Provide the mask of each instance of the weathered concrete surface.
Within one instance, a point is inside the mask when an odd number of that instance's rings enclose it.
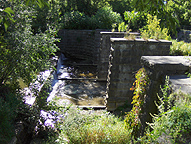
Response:
[[[57,43],[57,44],[60,49],[60,51],[67,55],[71,57],[88,60],[95,64],[98,64],[99,55],[100,41],[101,37],[100,32],[104,30],[96,29],[98,30],[71,30],[63,29],[58,32],[58,35],[60,38],[61,39],[59,43]]]
[[[170,76],[169,78],[171,85],[172,88],[174,92],[178,92],[181,91],[186,94],[191,94],[191,78],[186,75],[173,75],[175,76]]]
[[[107,80],[108,71],[109,59],[111,44],[110,38],[120,38],[124,37],[125,32],[100,32],[101,36],[101,43],[99,51],[99,56],[98,73],[98,78],[103,80]]]
[[[186,73],[187,72],[191,72],[191,67],[190,69],[191,61],[190,62],[191,58],[190,56],[143,56],[141,59],[141,63],[145,66],[143,67],[149,68],[149,71],[152,72],[152,79],[158,79],[161,75],[165,76],[166,75],[181,75]]]
[[[150,66],[155,65],[155,66],[158,65],[156,66],[161,65],[165,65],[165,66],[169,64],[174,66],[175,65],[180,65],[180,66],[182,65],[183,67],[188,66],[190,66],[191,62],[191,57],[189,56],[143,56],[141,59],[141,60],[146,62],[147,60],[147,62]],[[176,68],[178,67],[174,68],[174,69],[178,69]]]
[[[141,56],[158,56],[158,55],[162,56],[169,55],[170,47],[171,43],[170,41],[160,40],[162,41],[150,40],[146,41],[142,39],[128,40],[124,38],[111,38],[111,46],[110,53],[109,70],[107,80],[108,81],[107,88],[107,109],[111,111],[115,110],[118,107],[122,105],[127,101],[130,104],[132,100],[133,93],[130,89],[132,86],[135,79],[134,77],[137,70],[138,70],[142,67],[140,62]]]
[[[99,52],[101,53],[99,53],[99,57],[98,74],[98,78],[103,80],[107,80],[108,71],[109,65],[109,58],[111,46],[111,43],[110,38],[122,38],[126,35],[128,34],[125,32],[100,32],[101,36],[101,44]],[[129,35],[133,35],[138,36],[141,34],[139,33],[132,32],[130,33],[129,34]]]

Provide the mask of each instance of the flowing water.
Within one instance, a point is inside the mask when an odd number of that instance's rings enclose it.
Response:
[[[106,82],[99,82],[95,79],[97,79],[97,66],[85,63],[84,62],[84,61],[68,59],[63,55],[61,55],[58,61],[57,66],[57,70],[54,75],[54,78],[52,84],[52,88],[53,88],[47,100],[49,101],[56,98],[56,100],[60,105],[67,103],[67,104],[71,103],[75,105],[82,106],[104,106],[104,99],[106,88]]]
[[[47,100],[48,102],[53,100],[59,104],[64,106],[67,104],[72,104],[78,106],[90,107],[99,106],[104,106],[104,98],[106,94],[106,82],[101,81],[97,81],[97,68],[95,65],[87,64],[86,62],[79,60],[74,60],[67,58],[66,59],[64,55],[61,55],[58,60],[57,65],[57,69],[52,75],[53,78],[51,83],[52,89]],[[30,105],[34,104],[36,98],[33,93],[32,89],[37,89],[39,92],[44,84],[40,83],[38,80],[34,83],[30,85],[32,86],[27,87],[21,82],[24,87],[26,87],[22,90],[26,93],[24,98],[26,103]],[[49,113],[45,111],[41,110],[41,116],[43,116],[46,120],[44,124],[49,126],[54,127],[54,121],[55,117],[54,114]],[[47,71],[42,72],[38,75],[38,79],[45,80],[51,76],[51,70],[47,70]]]

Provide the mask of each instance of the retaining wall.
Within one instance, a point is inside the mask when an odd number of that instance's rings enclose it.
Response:
[[[107,86],[106,105],[108,110],[111,111],[115,110],[118,107],[124,104],[126,100],[129,104],[130,104],[132,100],[133,92],[129,89],[132,87],[134,80],[134,76],[137,70],[141,69],[141,64],[140,62],[141,56],[162,56],[169,55],[170,47],[171,43],[170,41],[160,40],[162,41],[150,40],[146,41],[142,39],[130,40],[128,40],[124,38],[111,38],[111,46],[110,53],[109,70],[107,80],[108,81]]]
[[[104,30],[71,30],[63,29],[65,30],[60,30],[58,33],[58,35],[61,39],[59,43],[57,43],[57,44],[60,49],[60,51],[69,56],[72,57],[80,59],[84,59],[90,61],[94,64],[98,64],[99,57],[100,41],[101,37],[100,32]]]
[[[107,80],[108,71],[109,59],[111,44],[110,38],[123,38],[125,33],[123,32],[100,32],[101,36],[101,44],[99,52],[101,53],[99,53],[99,57],[98,74],[98,78],[100,79]]]

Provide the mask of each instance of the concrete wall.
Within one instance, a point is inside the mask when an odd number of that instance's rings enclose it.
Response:
[[[125,32],[100,32],[101,36],[101,44],[99,52],[99,57],[98,74],[98,78],[103,80],[107,80],[108,70],[109,63],[109,59],[111,44],[110,38],[123,38],[125,34],[128,34]],[[131,34],[138,36],[140,34],[138,33],[128,33]]]
[[[107,80],[108,71],[109,59],[111,44],[110,38],[123,38],[125,33],[123,32],[103,32],[99,33],[101,34],[101,44],[99,52],[101,53],[99,53],[99,57],[98,74],[98,78],[103,80]]]
[[[103,30],[60,30],[58,33],[58,35],[61,39],[60,43],[57,43],[58,47],[60,48],[61,52],[65,53],[65,55],[69,55],[71,57],[88,60],[92,62],[94,64],[98,64],[99,57],[100,41],[101,37],[100,32]]]
[[[170,47],[171,43],[170,41],[160,40],[162,41],[150,40],[146,41],[142,39],[130,40],[129,40],[122,38],[111,38],[111,48],[110,53],[109,70],[107,80],[108,82],[107,86],[106,105],[108,110],[111,111],[115,110],[118,107],[122,105],[126,102],[127,100],[129,104],[131,103],[133,94],[130,90],[134,81],[134,76],[137,70],[141,69],[141,64],[140,62],[141,56],[162,56],[169,55]]]

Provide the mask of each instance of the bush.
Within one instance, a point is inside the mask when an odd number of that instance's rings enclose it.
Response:
[[[35,13],[34,7],[28,7],[21,2],[21,3],[17,1],[13,1],[8,3],[12,8],[15,12],[14,19],[16,22],[10,24],[7,31],[3,36],[5,44],[0,50],[0,62],[1,60],[0,66],[1,70],[0,75],[0,84],[8,82],[14,84],[12,83],[16,83],[19,78],[22,78],[27,85],[33,80],[37,73],[46,69],[50,67],[50,55],[54,55],[54,53],[58,48],[54,42],[58,41],[55,37],[57,31],[56,31],[55,27],[48,26],[44,33],[41,32],[37,34],[33,34],[32,30],[32,26],[31,24],[33,16]]]
[[[172,40],[172,44],[170,48],[170,55],[181,56],[186,56],[191,55],[191,43],[187,43],[183,41],[178,42],[177,40]]]
[[[92,16],[93,17],[89,17],[83,13],[82,13],[78,11],[74,11],[70,12],[66,12],[63,17],[64,25],[63,23],[63,28],[66,29],[96,29],[97,27],[97,20]]]
[[[112,28],[112,24],[116,23],[117,24],[121,23],[122,22],[122,18],[119,13],[113,12],[113,11],[111,7],[102,7],[102,8],[98,10],[95,16],[99,23],[99,28],[102,29],[110,29]]]
[[[111,29],[113,24],[115,23],[119,24],[122,20],[121,16],[117,13],[112,11],[112,8],[108,7],[103,7],[98,10],[96,14],[90,17],[81,12],[78,11],[66,12],[63,17],[63,28],[66,29],[98,29],[96,28],[103,29]]]
[[[14,128],[15,121],[16,116],[17,118],[18,109],[19,105],[21,101],[20,101],[16,98],[15,94],[11,93],[3,93],[4,97],[6,97],[5,99],[2,97],[0,97],[0,143],[8,143],[12,139],[15,134],[15,126]],[[2,94],[2,89],[1,92]]]
[[[139,139],[139,142],[144,143],[187,143],[191,141],[190,137],[191,131],[191,108],[190,104],[191,100],[191,96],[180,93],[176,94],[172,94],[170,95],[168,94],[170,90],[169,84],[169,80],[167,78],[166,81],[164,88],[162,90],[163,95],[159,97],[160,102],[157,106],[159,111],[159,114],[155,115],[153,115],[153,122],[148,124],[152,131],[148,129],[143,137]]]
[[[98,144],[103,143],[114,144],[118,144],[129,143],[130,141],[130,135],[128,131],[124,128],[124,124],[122,120],[119,118],[115,117],[115,116],[104,111],[97,111],[89,110],[87,111],[81,110],[77,108],[72,107],[63,115],[65,115],[63,120],[60,124],[59,127],[61,132],[57,138],[49,143],[69,143],[74,144],[72,143],[78,144],[82,144],[93,143]]]
[[[149,38],[158,40],[161,39],[170,40],[171,38],[168,34],[168,29],[166,28],[161,29],[160,24],[160,19],[157,19],[157,16],[152,17],[154,16],[151,15],[150,14],[146,15],[148,16],[147,24],[144,28],[143,26],[143,29],[139,29],[141,30],[141,34],[143,38],[143,39],[147,39]]]

